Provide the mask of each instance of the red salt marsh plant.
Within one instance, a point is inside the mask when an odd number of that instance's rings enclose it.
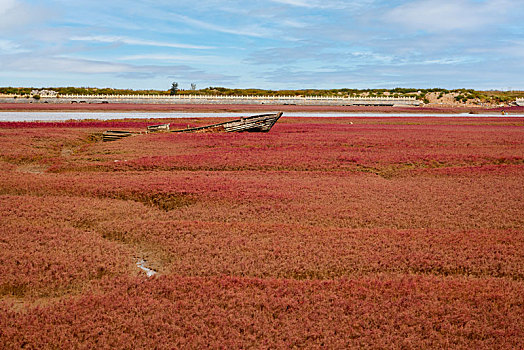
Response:
[[[524,345],[521,330],[524,326],[522,284],[490,278],[478,279],[420,277],[366,278],[358,280],[302,281],[216,277],[212,278],[192,278],[173,276],[144,280],[117,279],[103,282],[100,293],[84,295],[45,307],[31,309],[23,313],[12,312],[5,303],[0,303],[0,344],[1,348],[38,347],[128,348],[129,344],[141,348],[191,348],[212,347],[243,348],[252,347],[285,348],[294,347],[315,348],[319,347],[338,348],[366,347],[393,348],[519,348]]]
[[[95,178],[49,174],[32,176],[37,183],[17,183],[24,196],[10,198],[19,207],[22,200],[32,204],[35,214],[29,209],[12,216],[60,222],[66,227],[86,228],[92,235],[126,244],[133,251],[143,244],[153,247],[163,262],[162,271],[199,276],[227,275],[305,279],[320,279],[383,273],[396,273],[504,277],[521,281],[524,261],[519,253],[522,249],[522,193],[515,192],[509,176],[480,178],[471,183],[468,178],[406,179],[387,180],[362,174],[347,178],[334,174],[312,173],[307,181],[298,174],[278,173],[274,174],[238,173],[182,173],[176,176],[166,173],[122,176],[105,174],[105,179],[96,183],[97,191],[92,190]],[[166,191],[157,193],[179,193],[192,188],[197,189],[186,203],[168,211],[156,205],[143,205],[135,198],[147,198],[148,191]],[[2,186],[13,190],[14,186],[4,182]],[[53,198],[49,201],[28,194]],[[287,187],[293,187],[293,192],[281,192]],[[493,193],[492,198],[486,199],[485,192]],[[38,186],[44,178],[47,187]],[[60,200],[68,204],[57,205]]]
[[[0,196],[0,216],[3,222],[0,228],[0,265],[3,271],[0,275],[0,297],[37,297],[42,296],[51,297],[65,295],[69,293],[77,293],[88,286],[90,282],[109,275],[121,274],[130,272],[130,260],[133,250],[102,238],[100,234],[91,229],[98,213],[98,221],[104,217],[99,213],[105,210],[109,212],[116,210],[108,207],[103,208],[104,203],[96,200],[78,200],[56,197],[37,198],[28,196]],[[81,214],[80,206],[88,210],[89,214]]]
[[[488,121],[482,125],[482,119],[477,119],[478,126],[459,121],[454,124],[446,118],[429,120],[425,125],[423,119],[391,119],[390,125],[373,119],[318,119],[297,123],[300,119],[284,119],[268,134],[162,134],[137,136],[114,143],[100,143],[75,148],[71,159],[54,164],[50,171],[85,170],[195,170],[326,170],[370,172],[385,176],[391,176],[400,171],[416,168],[432,168],[488,165],[493,164],[523,164],[523,136],[521,120]],[[16,161],[16,156],[30,162],[35,151],[44,158],[45,142],[17,145],[13,140],[22,136],[11,131],[5,133],[5,140],[12,149],[3,157],[9,161]],[[42,141],[52,142],[61,136],[47,128],[37,128]],[[89,128],[75,128],[77,133],[84,132],[87,140]],[[79,122],[91,128],[98,124],[94,122]],[[141,122],[117,122],[118,123],[138,126]],[[102,129],[103,122],[98,122]]]
[[[113,222],[100,225],[98,229],[113,237],[124,237],[139,242],[147,242],[163,248],[165,258],[163,271],[190,276],[218,276],[225,275],[267,278],[312,279],[352,278],[374,274],[416,274],[448,276],[487,277],[502,277],[523,282],[524,261],[520,252],[524,250],[524,232],[517,230],[477,230],[463,231],[439,230],[349,229],[308,227],[293,225],[251,223],[221,223],[215,222],[161,221],[157,219],[155,224],[148,220],[117,224]]]
[[[155,134],[133,137],[109,144],[88,137],[110,127],[104,122],[60,128],[19,125],[0,129],[0,261],[4,273],[0,274],[0,348],[39,347],[189,347],[255,347],[502,348],[522,348],[522,308],[524,209],[523,119],[484,119],[480,118],[322,119],[283,118],[269,134]],[[135,265],[142,259],[160,275],[149,279]]]
[[[298,127],[294,124],[277,124],[270,134],[216,134],[208,135],[186,134],[170,134],[148,135],[127,139],[119,145],[102,146],[121,150],[126,162],[100,164],[101,169],[107,168],[121,171],[132,170],[235,170],[239,169],[254,170],[331,170],[372,171],[381,174],[390,170],[497,164],[523,164],[523,127],[515,126],[436,125],[430,128],[425,125],[409,125],[307,124],[303,123]]]
[[[363,173],[315,172],[265,172],[251,171],[219,172],[160,172],[27,174],[21,178],[7,175],[0,177],[0,186],[6,194],[31,194],[41,196],[48,194],[81,196],[132,200],[172,211],[170,215],[175,219],[227,222],[260,222],[353,228],[387,228],[408,229],[412,228],[483,229],[519,229],[524,225],[523,220],[524,203],[521,192],[516,190],[523,187],[522,166],[498,166],[497,171],[475,172],[470,168],[467,175],[449,176],[433,176],[429,173],[385,179],[376,175]]]

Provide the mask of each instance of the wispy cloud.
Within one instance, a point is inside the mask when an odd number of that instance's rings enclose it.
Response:
[[[97,35],[93,36],[79,36],[71,37],[70,40],[75,41],[83,41],[105,43],[121,44],[134,45],[144,46],[167,47],[174,48],[206,50],[215,48],[211,46],[207,46],[186,44],[167,42],[154,41],[131,38],[119,36],[112,36]]]
[[[385,20],[410,29],[427,31],[432,32],[446,32],[460,30],[476,30],[490,24],[499,23],[503,21],[511,7],[511,3],[507,0],[493,0],[482,2],[470,0],[441,0],[437,2],[430,0],[417,0],[415,1],[410,1],[392,9],[383,16]]]
[[[37,5],[27,3],[27,2],[19,0],[0,0],[0,34],[10,32],[10,33],[15,32],[20,28],[27,26],[33,26],[44,21],[51,16],[49,12]]]
[[[194,60],[196,61],[212,59],[213,58],[208,56],[186,55],[180,55],[158,54],[138,54],[136,55],[131,55],[119,57],[118,60],[126,61],[141,60],[148,60],[167,61],[190,60]]]
[[[271,0],[272,2],[276,2],[276,3],[294,6],[310,8],[318,7],[318,2],[314,1],[302,0]]]
[[[335,9],[346,8],[344,7],[359,5],[352,2],[332,0],[269,0],[272,2],[291,6],[307,8],[312,9],[318,8],[323,9]]]
[[[328,60],[333,57],[333,53],[325,53],[326,46],[315,43],[303,43],[302,45],[281,47],[268,48],[251,52],[249,56],[246,58],[246,62],[254,64],[278,66],[279,65],[311,60]]]
[[[26,52],[27,50],[22,49],[19,44],[13,42],[9,40],[1,39],[0,40],[0,53],[5,54],[11,54],[23,52]]]
[[[65,57],[49,56],[15,55],[0,57],[1,69],[3,71],[7,70],[26,71],[45,71],[50,72],[59,70],[63,72],[93,74],[116,73],[121,73],[131,69],[130,65],[93,60],[78,59]]]
[[[221,56],[211,55],[207,56],[199,55],[184,55],[158,54],[152,53],[154,54],[144,54],[128,55],[115,58],[119,61],[147,61],[170,62],[186,62],[194,64],[196,63],[203,64],[226,64],[230,65],[234,63],[238,63],[237,59],[231,58],[225,58]]]
[[[17,6],[17,1],[15,0],[0,0],[0,15],[4,15]]]
[[[143,79],[155,77],[186,79],[196,81],[208,79],[213,79],[221,81],[235,81],[237,77],[230,75],[211,73],[185,65],[138,65],[77,58],[54,56],[46,56],[11,55],[9,56],[0,56],[0,71],[34,71],[51,73],[58,71],[62,73],[107,75],[117,77],[121,77],[129,79]]]
[[[183,15],[173,14],[172,18],[189,25],[209,30],[228,34],[245,36],[258,37],[265,37],[270,36],[274,34],[270,30],[263,28],[258,25],[251,25],[247,27],[240,27],[232,28],[192,18]]]

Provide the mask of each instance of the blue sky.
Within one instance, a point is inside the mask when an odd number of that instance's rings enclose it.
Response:
[[[496,89],[524,89],[524,0],[366,0],[354,1],[332,0],[268,0],[260,1],[218,0],[180,1],[154,0],[123,1],[29,0],[0,0],[0,86],[78,86],[168,89],[172,81],[178,81],[181,88],[188,88],[192,82],[199,88],[214,86],[275,89],[318,88],[365,88],[426,87]]]

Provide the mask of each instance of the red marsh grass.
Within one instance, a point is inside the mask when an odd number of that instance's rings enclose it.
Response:
[[[267,134],[149,134],[109,143],[100,142],[100,132],[109,128],[144,129],[146,121],[131,121],[0,124],[0,264],[0,347],[117,347],[252,347],[505,348],[523,348],[524,218],[524,119],[520,118],[284,118]],[[140,261],[159,273],[151,279],[135,265]],[[173,125],[202,124],[210,120],[176,120]]]

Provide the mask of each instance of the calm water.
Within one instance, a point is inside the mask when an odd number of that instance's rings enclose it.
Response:
[[[190,118],[200,118],[217,117],[232,118],[257,114],[264,114],[255,112],[239,113],[229,113],[225,112],[217,113],[195,113],[173,112],[164,113],[160,112],[33,112],[21,111],[19,112],[0,112],[0,121],[57,121],[93,119],[100,120],[127,119]],[[386,118],[391,117],[415,117],[419,116],[430,117],[502,117],[502,114],[484,114],[480,115],[464,114],[427,114],[419,115],[415,114],[399,113],[330,113],[291,112],[284,113],[284,117],[382,117]],[[503,117],[524,117],[524,113],[517,115],[509,115]]]

